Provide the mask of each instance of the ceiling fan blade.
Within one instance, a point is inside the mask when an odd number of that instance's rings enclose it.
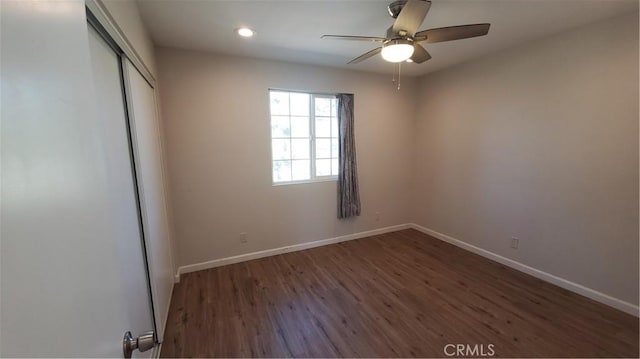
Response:
[[[489,23],[484,23],[480,24],[474,24],[437,28],[421,31],[415,34],[415,39],[418,41],[424,41],[427,43],[432,43],[456,40],[482,36],[486,35],[489,31],[490,25]]]
[[[412,62],[419,64],[431,59],[431,56],[424,47],[416,43],[414,45],[414,52],[412,56],[411,57]]]
[[[350,40],[360,41],[379,42],[383,42],[387,39],[379,37],[358,36],[354,36],[332,35],[322,35],[321,38],[324,39]]]
[[[413,37],[416,32],[421,25],[429,10],[432,1],[424,0],[408,0],[406,4],[403,7],[396,19],[392,27],[395,34],[397,34],[401,31],[406,31],[408,36]]]
[[[383,47],[379,47],[377,48],[372,50],[348,62],[348,64],[356,64],[376,55],[381,52],[382,48]]]

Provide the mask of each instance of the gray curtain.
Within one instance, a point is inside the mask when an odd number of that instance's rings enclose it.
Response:
[[[339,137],[339,164],[338,187],[338,218],[347,218],[361,215],[361,207],[357,174],[356,153],[354,126],[354,100],[352,94],[338,94],[338,115]]]

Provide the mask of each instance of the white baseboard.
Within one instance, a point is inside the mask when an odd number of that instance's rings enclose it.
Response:
[[[180,266],[176,275],[176,282],[179,282],[181,273],[182,274],[242,262],[266,257],[318,247],[371,236],[397,231],[410,228],[410,224],[402,224],[398,225],[385,227],[367,231],[350,234],[332,238],[303,243],[271,249],[238,255],[184,266]]]
[[[179,283],[181,274],[262,258],[292,252],[298,251],[341,242],[412,228],[433,237],[484,257],[563,288],[635,316],[640,317],[640,310],[638,306],[551,274],[526,265],[516,261],[467,243],[447,235],[413,223],[407,223],[326,239],[255,252],[198,263],[179,267],[178,272],[175,276],[175,282]]]
[[[507,266],[530,275],[547,282],[589,298],[627,313],[638,317],[640,309],[638,306],[570,281],[556,276],[486,250],[462,241],[447,235],[413,223],[410,223],[409,227],[436,238],[489,259]]]

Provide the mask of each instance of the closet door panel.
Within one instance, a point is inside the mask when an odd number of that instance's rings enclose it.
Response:
[[[130,119],[132,127],[138,182],[142,205],[143,225],[149,262],[155,314],[159,340],[162,340],[173,284],[172,260],[167,211],[167,206],[161,141],[154,89],[135,68],[130,62],[125,61],[125,79]]]

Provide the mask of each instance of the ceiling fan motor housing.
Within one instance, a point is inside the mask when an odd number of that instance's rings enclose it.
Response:
[[[386,38],[390,40],[391,39],[404,38],[408,38],[407,36],[407,32],[403,30],[398,31],[394,31],[393,28],[393,26],[392,26],[388,28],[386,32]]]
[[[407,0],[399,0],[393,2],[389,4],[387,8],[389,14],[393,19],[397,18],[405,4],[407,3]]]

